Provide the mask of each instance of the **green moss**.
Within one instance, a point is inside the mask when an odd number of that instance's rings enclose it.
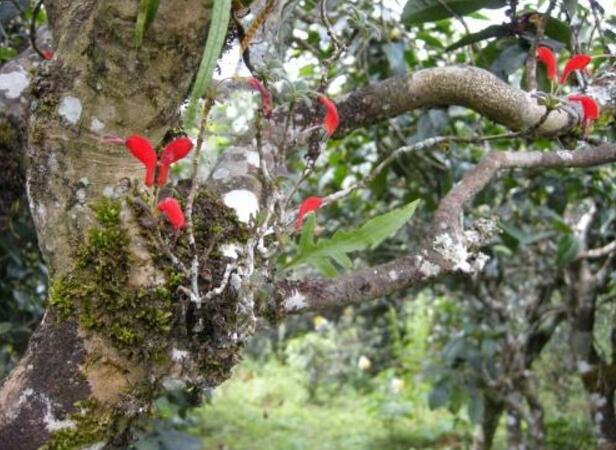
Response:
[[[50,437],[49,442],[38,450],[71,450],[84,447],[99,442],[104,442],[113,437],[119,422],[123,420],[120,414],[116,412],[113,408],[98,401],[91,399],[86,401],[75,403],[79,411],[68,416],[67,419],[75,423],[74,427],[61,429],[53,432]]]
[[[97,203],[94,208],[99,225],[88,231],[85,241],[77,251],[75,268],[57,279],[52,284],[48,305],[63,319],[76,316],[83,328],[94,331],[110,340],[114,346],[127,356],[136,356],[144,358],[159,358],[163,356],[167,337],[171,327],[173,313],[172,304],[172,293],[182,280],[182,276],[172,275],[166,285],[146,289],[131,287],[129,277],[135,263],[128,250],[130,239],[120,220],[121,203],[105,199]]]

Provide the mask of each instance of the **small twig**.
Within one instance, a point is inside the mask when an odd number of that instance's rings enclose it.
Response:
[[[199,179],[198,172],[200,160],[200,154],[206,132],[209,113],[214,103],[213,98],[208,96],[205,101],[202,114],[202,119],[192,163],[191,186],[186,205],[186,217],[188,240],[192,255],[191,272],[191,300],[197,304],[198,309],[201,305],[201,301],[199,287],[199,258],[194,233],[194,227],[192,217],[194,202],[199,185]]]
[[[332,43],[333,48],[333,52],[331,56],[323,61],[323,65],[325,65],[326,69],[322,81],[322,85],[326,81],[327,75],[327,68],[335,62],[339,58],[341,54],[345,49],[346,45],[339,40],[333,30],[333,27],[331,23],[327,14],[326,8],[326,4],[327,0],[320,0],[320,13],[322,22],[326,29],[328,35]]]
[[[203,300],[209,300],[214,297],[218,295],[222,294],[228,285],[231,273],[236,268],[234,264],[228,264],[225,269],[220,285],[206,293]]]
[[[601,26],[601,19],[599,16],[600,9],[602,10],[601,6],[597,2],[596,0],[590,0],[590,4],[595,23],[595,28],[599,36],[599,39],[603,48],[606,53],[612,53],[607,42]],[[592,47],[592,41],[589,37],[589,51]],[[603,16],[603,11],[601,11],[601,12]]]
[[[185,274],[188,274],[189,272],[187,268],[183,263],[171,250],[163,238],[158,227],[154,233],[154,238],[158,246],[169,259],[175,267]]]
[[[604,246],[597,248],[585,251],[583,251],[578,254],[577,259],[595,259],[603,257],[615,251],[616,251],[616,241],[612,241],[612,242]]]
[[[47,59],[46,55],[38,48],[36,41],[36,23],[38,14],[40,10],[43,5],[43,0],[37,0],[33,7],[32,12],[32,17],[30,23],[29,36],[32,47],[37,54],[43,59]]]
[[[377,165],[373,171],[363,179],[351,186],[347,188],[326,196],[323,200],[323,206],[332,203],[346,197],[356,190],[364,187],[372,181],[392,162],[402,154],[424,150],[434,147],[441,144],[457,142],[466,143],[474,143],[493,140],[504,139],[508,139],[521,136],[519,133],[505,133],[503,134],[471,138],[464,138],[453,136],[442,136],[432,137],[416,143],[398,148]]]

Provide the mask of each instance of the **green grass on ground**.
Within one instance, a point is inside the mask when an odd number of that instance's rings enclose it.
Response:
[[[264,365],[257,365],[248,361],[238,367],[234,377],[217,390],[211,403],[194,411],[193,416],[201,424],[190,431],[203,439],[205,449],[218,450],[365,450],[460,449],[465,448],[463,436],[453,432],[455,418],[445,411],[430,411],[427,407],[417,410],[398,402],[399,396],[392,396],[389,400],[381,394],[362,395],[352,389],[345,389],[328,397],[322,395],[317,402],[308,402],[302,371],[271,361]],[[404,414],[392,415],[396,408],[404,410]],[[413,404],[427,404],[418,401]]]

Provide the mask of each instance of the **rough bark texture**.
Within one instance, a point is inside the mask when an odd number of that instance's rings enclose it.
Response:
[[[30,121],[27,183],[29,200],[42,250],[54,282],[75,269],[79,255],[83,256],[81,245],[96,222],[93,204],[104,197],[123,198],[141,168],[123,147],[112,147],[101,143],[100,136],[107,133],[125,136],[135,133],[145,134],[156,143],[176,120],[178,107],[188,90],[204,44],[208,12],[200,1],[164,2],[142,48],[136,50],[132,44],[138,3],[122,1],[83,1],[60,0],[46,2],[55,41],[55,59],[40,68],[31,84],[32,114]],[[148,380],[153,365],[119,353],[105,336],[85,330],[79,317],[52,308],[36,333],[23,360],[4,383],[0,392],[0,448],[14,450],[39,448],[51,435],[75,429],[76,412],[85,408],[92,415],[103,411],[107,420],[113,407],[130,417],[136,402],[126,390]],[[120,225],[130,239],[131,272],[128,279],[135,290],[159,285],[150,255],[128,208],[123,206]],[[104,431],[100,436],[64,437],[69,442],[88,444],[106,440]]]

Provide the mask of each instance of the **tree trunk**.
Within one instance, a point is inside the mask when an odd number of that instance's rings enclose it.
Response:
[[[504,409],[504,405],[502,401],[496,399],[490,395],[485,395],[485,408],[482,423],[476,426],[473,439],[472,450],[491,450],[498,425]]]
[[[577,267],[571,268],[568,273],[572,280],[569,287],[568,298],[569,318],[571,329],[570,346],[576,367],[587,395],[590,417],[593,424],[598,444],[601,449],[616,449],[616,416],[614,404],[614,393],[616,389],[616,364],[607,362],[599,353],[595,347],[594,338],[594,329],[597,299],[602,280],[590,272],[589,265],[584,261]],[[616,342],[612,338],[612,346],[616,349]]]
[[[144,134],[156,144],[177,121],[178,106],[186,95],[201,56],[209,12],[200,0],[163,2],[141,49],[134,49],[133,40],[138,3],[121,0],[49,0],[46,5],[55,41],[55,59],[41,68],[32,83],[32,113],[29,124],[27,182],[29,202],[42,251],[49,268],[51,286],[48,310],[20,364],[4,382],[0,391],[0,448],[9,450],[35,449],[47,444],[49,448],[85,447],[119,438],[129,422],[146,410],[162,375],[179,378],[185,382],[214,385],[226,377],[236,360],[237,347],[226,342],[199,340],[186,331],[190,306],[176,291],[178,275],[169,263],[159,263],[162,252],[138,222],[141,202],[150,200],[133,175],[143,170],[124,148],[101,144],[100,134],[127,136],[135,133]],[[203,195],[195,207],[217,212],[232,234],[242,228],[220,202]],[[215,266],[211,268],[215,283],[220,276]],[[197,354],[188,362],[185,356],[192,351]]]

